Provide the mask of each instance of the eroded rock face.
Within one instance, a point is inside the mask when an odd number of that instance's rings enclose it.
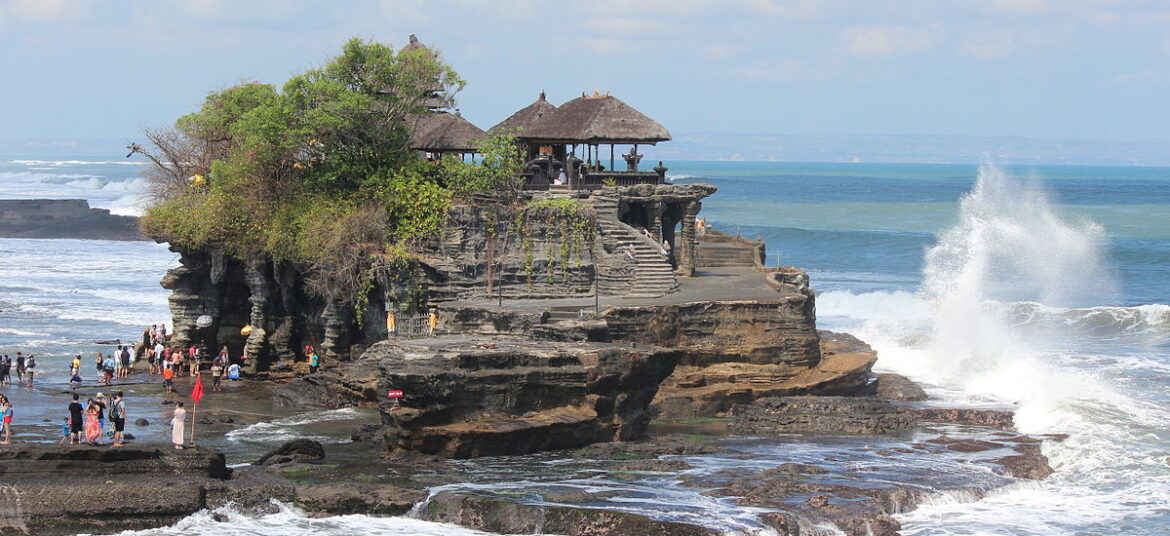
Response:
[[[820,359],[813,365],[797,365],[786,362],[766,363],[738,362],[721,362],[705,366],[681,365],[661,386],[654,405],[661,416],[668,418],[714,417],[727,417],[735,404],[749,404],[756,400],[769,397],[804,395],[854,395],[864,390],[870,377],[870,371],[878,356],[867,345],[848,335],[820,331]]]
[[[383,389],[404,391],[398,405],[388,398],[379,405],[385,426],[384,443],[387,454],[414,452],[459,458],[563,449],[598,442],[632,439],[642,435],[651,418],[649,407],[659,384],[672,371],[679,357],[676,350],[595,343],[560,343],[511,340],[498,340],[480,344],[461,337],[441,337],[405,343],[381,342],[370,348],[362,359],[378,359]]]

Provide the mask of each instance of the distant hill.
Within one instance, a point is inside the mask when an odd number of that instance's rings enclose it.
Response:
[[[674,133],[674,140],[643,150],[646,161],[667,160],[855,162],[936,163],[980,163],[988,161],[1004,164],[1042,164],[1170,166],[1170,144],[1101,141],[1097,140],[1045,140],[1010,137],[941,136],[892,136],[701,133]]]

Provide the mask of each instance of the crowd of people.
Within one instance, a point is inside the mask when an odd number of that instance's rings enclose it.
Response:
[[[26,357],[19,350],[16,354],[15,362],[9,355],[5,354],[0,361],[0,385],[12,385],[12,374],[15,373],[17,380],[17,385],[26,385],[31,388],[34,382],[34,378],[36,373],[36,363],[35,356],[31,354]]]
[[[107,428],[107,417],[110,424],[112,441],[111,447],[123,447],[123,436],[127,415],[123,391],[113,393],[112,401],[107,402],[103,393],[99,393],[93,398],[89,398],[84,405],[80,402],[80,394],[73,393],[72,401],[68,406],[69,416],[65,418],[62,427],[62,436],[59,442],[64,443],[67,439],[70,444],[81,444],[100,445],[104,444],[103,435]]]
[[[169,396],[175,392],[175,377],[180,376],[200,377],[201,357],[197,347],[182,349],[171,347],[165,324],[155,324],[143,332],[142,344],[137,347],[121,343],[111,352],[98,351],[93,361],[98,385],[112,385],[138,373],[135,365],[142,359],[149,363],[148,375],[161,375],[164,389]],[[59,443],[104,445],[109,438],[111,447],[122,447],[127,413],[123,390],[115,392],[109,401],[102,392],[85,399],[75,391],[83,384],[83,356],[77,353],[70,362],[69,383],[75,392],[67,407],[68,415],[63,419]],[[0,386],[13,385],[14,377],[16,385],[32,387],[37,368],[35,356],[17,352],[15,359],[7,355],[0,356]],[[242,372],[240,363],[231,361],[226,345],[212,360],[209,370],[213,391],[223,391],[222,379],[240,380]],[[14,405],[6,394],[0,393],[0,444],[9,444],[11,440]],[[171,421],[173,442],[176,448],[183,448],[185,408],[182,401],[176,401]]]

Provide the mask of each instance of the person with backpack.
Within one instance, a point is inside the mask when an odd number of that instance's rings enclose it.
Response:
[[[109,410],[109,418],[114,426],[114,433],[112,447],[123,447],[122,437],[125,426],[126,418],[126,410],[124,400],[124,395],[122,391],[113,392],[113,400]]]
[[[35,366],[36,368],[35,356],[30,354],[25,362],[25,372],[28,378],[28,386],[31,387],[33,386],[33,382],[35,375]]]

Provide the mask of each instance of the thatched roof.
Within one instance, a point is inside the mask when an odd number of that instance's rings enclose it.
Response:
[[[565,103],[548,113],[518,136],[522,139],[538,142],[559,143],[625,143],[651,144],[672,139],[666,128],[617,98],[607,95],[599,95],[595,92],[593,96],[583,96]]]
[[[528,106],[519,110],[498,124],[490,128],[488,132],[493,134],[502,133],[519,133],[528,130],[539,120],[556,109],[556,106],[547,101],[546,94],[542,91],[539,95],[538,99]]]
[[[428,109],[433,110],[448,108],[453,107],[453,102],[443,94],[444,87],[437,80],[425,87],[426,95],[421,104]],[[420,51],[431,58],[438,59],[439,57],[436,52],[419,41],[415,34],[409,34],[408,44],[400,49],[400,53],[412,51]]]
[[[485,137],[485,132],[468,121],[456,112],[455,114],[444,112],[434,112],[412,115],[409,120],[412,126],[411,149],[433,152],[450,152],[467,153],[476,152],[480,141]]]

